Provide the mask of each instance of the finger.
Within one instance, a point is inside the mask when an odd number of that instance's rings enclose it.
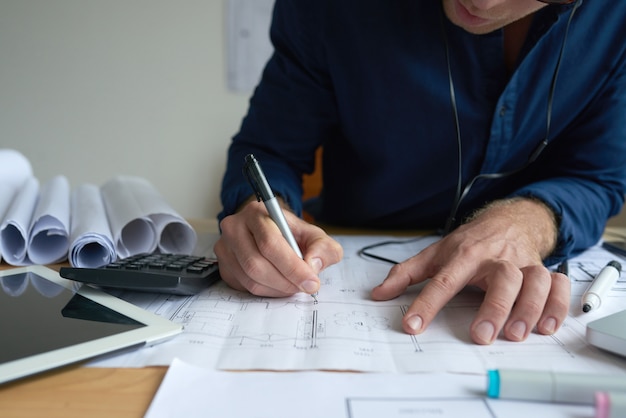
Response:
[[[284,291],[293,286],[300,291],[311,294],[319,290],[320,282],[316,272],[298,255],[281,234],[276,224],[268,217],[263,217],[256,221],[265,224],[250,230],[254,231],[254,241],[259,252],[262,256],[262,261],[257,258],[243,260],[243,256],[238,255],[241,264],[249,277],[257,278],[262,284],[269,284],[275,274],[284,280],[277,279],[271,287],[277,290]],[[264,259],[271,264],[272,268],[263,263]],[[278,284],[285,287],[276,287]]]
[[[267,259],[267,255],[262,254],[257,243],[250,230],[261,231],[268,228],[267,222],[263,221],[263,217],[254,216],[243,223],[240,219],[228,217],[223,220],[221,224],[223,234],[216,244],[214,249],[220,266],[220,274],[225,282],[232,287],[239,290],[246,290],[255,295],[272,297],[290,295],[301,290],[277,270],[276,266]],[[298,263],[306,270],[310,271],[309,267],[297,256],[278,232],[278,238],[274,237],[274,241],[278,244],[284,244],[285,258],[291,258],[293,263]],[[266,232],[257,232],[257,235],[268,235],[265,240],[272,240]]]
[[[299,290],[293,286],[288,287],[288,291],[283,291],[276,287],[271,287],[245,276],[241,276],[239,283],[245,290],[254,295],[266,297],[287,297],[299,292]],[[273,282],[271,286],[276,286]]]
[[[304,255],[304,259],[311,268],[315,274],[318,274],[324,269],[331,265],[338,263],[343,257],[343,249],[339,243],[328,235],[321,228],[307,223],[300,227],[296,226],[294,229],[294,234],[299,242],[302,242],[302,251]]]
[[[255,281],[244,272],[233,252],[229,251],[223,239],[219,239],[214,246],[214,251],[218,260],[220,277],[224,282],[235,290],[246,291],[259,296],[274,297],[278,297],[287,296],[297,292],[297,288],[287,293],[264,285]]]
[[[561,273],[551,273],[551,288],[547,299],[546,306],[537,325],[537,332],[546,335],[552,335],[559,329],[568,315],[571,297],[571,281],[567,276]]]
[[[432,278],[424,287],[406,312],[403,319],[403,327],[404,331],[410,334],[417,334],[422,332],[430,323],[441,309],[448,303],[450,299],[464,287],[465,283],[458,271],[450,267],[442,269],[436,274]]]
[[[484,280],[487,285],[484,299],[475,318],[470,327],[470,336],[475,343],[483,345],[490,344],[494,341],[502,328],[509,315],[518,295],[522,285],[523,276],[521,271],[512,264],[504,261],[499,261],[491,264],[487,272]]]
[[[526,339],[537,323],[546,305],[546,301],[550,292],[552,279],[548,270],[544,267],[539,265],[523,268],[520,270],[523,276],[522,286],[510,315],[503,329],[504,337],[512,341],[522,341]]]
[[[409,286],[420,283],[433,275],[429,269],[431,257],[435,254],[431,247],[429,247],[418,254],[401,263],[394,265],[390,270],[387,276],[381,284],[372,289],[371,296],[373,300],[390,300],[402,294]]]

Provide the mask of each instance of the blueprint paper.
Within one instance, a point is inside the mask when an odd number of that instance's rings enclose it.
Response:
[[[18,151],[11,149],[0,149],[0,184],[4,185],[14,190],[18,189],[28,178],[33,176],[33,171],[30,163],[26,157]],[[0,207],[2,206],[2,202],[0,202]],[[0,217],[2,214],[0,211]]]
[[[100,187],[118,256],[122,258],[142,253],[151,253],[158,249],[162,252],[189,254],[193,251],[197,241],[197,237],[195,231],[179,214],[174,211],[157,190],[146,180],[138,177],[126,176],[116,176]]]
[[[32,174],[32,167],[26,158],[16,150],[0,149],[0,262],[4,259],[7,263],[16,266],[59,263],[69,257],[71,266],[80,267],[101,267],[121,257],[152,252],[191,254],[197,243],[197,236],[193,228],[164,200],[155,187],[146,180],[138,177],[122,176],[115,177],[100,187],[85,184],[72,192],[67,177],[60,175],[52,178],[40,187],[39,181]]]
[[[14,198],[12,203],[8,210],[0,229],[0,241],[1,251],[8,264],[20,266],[31,264],[27,254],[27,248],[29,237],[29,230],[30,224],[37,202],[39,191],[39,181],[32,177],[27,179]]]
[[[468,375],[439,373],[415,374],[303,372],[292,373],[246,372],[229,373],[202,368],[174,359],[146,414],[146,418],[185,417],[190,418],[211,416],[220,417],[325,418],[404,418],[409,417],[432,418],[456,418],[460,417],[483,418],[525,418],[534,416],[546,418],[592,417],[594,410],[593,406],[495,400],[485,397],[486,378],[484,374]]]
[[[9,184],[0,183],[0,227],[2,226],[5,213],[6,213],[12,202],[17,191]],[[0,238],[0,262],[2,262],[2,244]]]
[[[69,246],[70,214],[70,187],[66,176],[56,176],[44,184],[40,191],[37,204],[34,213],[29,233],[28,254],[31,262],[35,264],[51,264],[60,262],[66,259]]]
[[[90,184],[84,184],[73,190],[71,198],[71,206],[72,220],[69,255],[69,260],[72,266],[78,267],[95,268],[108,264],[116,260],[117,256],[102,197],[98,186]]]
[[[49,264],[62,261],[67,257],[70,215],[69,210],[69,184],[65,176],[57,176],[50,180],[40,188],[39,181],[32,177],[25,182],[14,198],[0,229],[0,242],[5,259],[9,264],[20,266],[32,264]]]
[[[573,281],[571,314],[556,335],[546,336],[532,333],[525,342],[518,343],[500,339],[487,347],[473,344],[469,336],[469,326],[483,298],[482,291],[467,289],[449,302],[423,334],[407,335],[401,329],[402,316],[419,291],[419,286],[413,287],[405,294],[391,301],[373,302],[369,291],[385,278],[391,265],[358,256],[359,248],[378,242],[398,238],[374,236],[334,236],[344,248],[344,260],[321,273],[322,284],[318,296],[319,303],[315,305],[308,294],[297,294],[289,298],[264,298],[233,290],[223,283],[219,283],[192,297],[180,297],[119,291],[116,295],[147,310],[184,325],[184,332],[173,340],[121,356],[114,356],[95,362],[96,366],[137,367],[148,365],[169,365],[175,357],[198,366],[226,370],[347,370],[365,372],[433,372],[482,373],[487,369],[520,367],[532,369],[590,372],[625,373],[626,364],[588,345],[585,340],[585,324],[599,315],[605,315],[626,308],[623,290],[626,284],[622,281],[609,297],[600,313],[581,315],[580,298],[586,283]],[[570,271],[574,277],[597,273],[612,255],[597,246],[570,262]],[[429,238],[379,249],[399,259],[407,258],[438,238]]]
[[[33,176],[32,168],[29,161],[18,151],[10,149],[0,149],[0,223],[1,225],[6,213],[12,202],[17,192],[27,179]],[[2,246],[0,243],[0,263],[2,260]]]

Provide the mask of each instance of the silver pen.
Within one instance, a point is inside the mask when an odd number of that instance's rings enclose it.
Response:
[[[278,227],[284,237],[292,248],[300,258],[304,257],[289,227],[283,212],[276,197],[271,189],[258,161],[252,153],[245,156],[244,174],[252,187],[258,200],[263,202],[271,218]],[[317,293],[311,294],[315,304],[318,304]]]

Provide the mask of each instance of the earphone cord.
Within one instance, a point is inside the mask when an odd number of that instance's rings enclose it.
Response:
[[[533,151],[525,164],[513,170],[505,172],[479,174],[473,177],[461,193],[462,185],[462,148],[459,119],[454,86],[452,75],[449,45],[445,28],[444,13],[440,14],[441,22],[442,34],[444,42],[449,84],[450,88],[450,97],[455,123],[455,127],[458,152],[458,176],[454,202],[444,228],[443,234],[446,235],[450,232],[456,221],[457,212],[462,201],[466,196],[476,181],[480,179],[494,179],[501,178],[515,174],[525,169],[538,158],[541,153],[548,144],[550,132],[553,101],[558,75],[563,57],[570,25],[576,10],[580,4],[580,0],[578,0],[574,5],[570,14],[567,22],[564,36],[551,82],[548,98],[546,114],[546,133],[544,138],[540,143]]]

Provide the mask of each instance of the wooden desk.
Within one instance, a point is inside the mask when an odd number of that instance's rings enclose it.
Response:
[[[0,386],[0,417],[65,417],[108,417],[140,417],[144,416],[167,370],[167,367],[125,368],[89,368],[76,365],[34,376]]]

